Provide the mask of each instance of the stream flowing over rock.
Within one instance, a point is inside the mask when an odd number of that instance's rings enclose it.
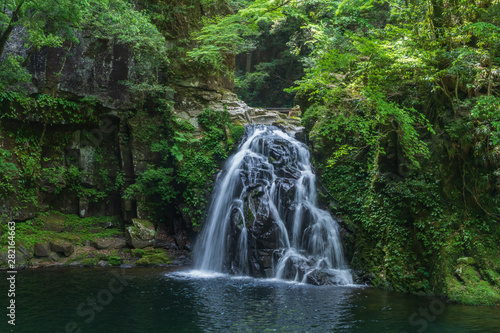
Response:
[[[306,146],[276,127],[260,125],[248,125],[238,153],[228,159],[222,172],[218,175],[207,219],[195,249],[195,265],[196,269],[260,277],[271,277],[315,284],[353,284],[352,276],[344,260],[342,246],[338,231],[338,224],[327,211],[318,208],[316,197],[315,176],[311,169],[309,152]]]

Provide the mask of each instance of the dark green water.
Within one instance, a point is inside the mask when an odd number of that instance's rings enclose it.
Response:
[[[166,332],[391,332],[437,332],[441,333],[482,332],[500,332],[500,310],[496,308],[463,306],[443,303],[433,298],[412,296],[359,287],[319,287],[264,280],[229,278],[224,276],[208,278],[195,277],[162,269],[141,268],[125,269],[44,269],[18,271],[16,290],[16,327],[7,325],[6,309],[2,315],[1,332],[43,333],[48,332],[75,332],[112,333],[143,332],[147,333]],[[1,272],[3,276],[1,286],[7,292],[6,277],[7,273]],[[4,310],[8,301],[4,295],[2,301]],[[91,309],[92,299],[96,302],[95,309]]]

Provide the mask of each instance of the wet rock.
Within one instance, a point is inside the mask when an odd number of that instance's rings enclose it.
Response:
[[[184,255],[182,255],[176,258],[172,261],[172,264],[180,266],[187,266],[192,264],[192,259]]]
[[[270,255],[268,254],[261,256],[262,261],[264,269],[265,268],[271,268],[272,266],[272,259]]]
[[[154,248],[163,248],[172,250],[176,250],[179,249],[176,243],[176,241],[174,237],[166,237],[158,238],[158,236],[155,240]]]
[[[272,278],[273,276],[273,269],[271,268],[266,268],[268,269],[264,269],[265,277],[268,278]]]
[[[187,236],[183,233],[177,233],[175,236],[175,240],[177,245],[180,250],[184,250],[186,247],[186,243],[187,245],[188,240]]]
[[[83,261],[73,261],[75,262],[71,262],[69,265],[69,267],[84,267],[84,266],[82,262]]]

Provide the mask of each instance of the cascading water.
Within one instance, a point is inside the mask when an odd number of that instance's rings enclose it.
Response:
[[[229,272],[234,274],[272,277],[316,284],[353,284],[352,276],[344,260],[337,223],[328,212],[317,208],[316,195],[315,176],[311,169],[309,152],[306,146],[276,127],[258,125],[247,127],[243,141],[237,153],[228,159],[223,170],[218,176],[206,222],[195,249],[195,267],[200,270],[220,272]]]

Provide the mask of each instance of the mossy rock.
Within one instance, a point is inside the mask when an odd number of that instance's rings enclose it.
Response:
[[[66,216],[58,212],[49,212],[47,215],[41,216],[36,219],[36,224],[41,226],[41,229],[47,231],[62,232],[66,230],[66,226],[67,218]]]
[[[108,259],[108,263],[112,265],[113,266],[119,266],[121,265],[123,261],[121,257],[117,256],[110,256]]]
[[[134,218],[133,220],[132,218],[132,223],[139,228],[144,228],[152,230],[155,230],[154,224],[148,220]]]
[[[151,254],[143,256],[141,259],[137,260],[136,265],[143,266],[154,266],[167,265],[171,263],[171,258],[164,253],[154,253],[156,254]]]
[[[145,251],[144,249],[132,249],[131,252],[132,256],[141,258],[142,257],[144,256],[146,252]]]
[[[82,260],[82,265],[87,266],[93,267],[96,266],[100,259],[96,257],[94,258],[87,258]]]
[[[500,288],[496,285],[489,282],[487,277],[485,277],[487,280],[482,279],[483,277],[473,266],[462,264],[456,267],[455,271],[455,275],[451,275],[446,278],[446,294],[450,300],[464,304],[475,305],[487,305],[491,306],[500,304]]]
[[[475,259],[472,257],[462,257],[457,260],[457,264],[471,265],[475,265],[476,263]]]
[[[132,219],[133,225],[126,228],[126,237],[127,241],[132,247],[137,248],[142,248],[154,245],[154,240],[156,233],[154,226],[150,221],[137,219]]]

